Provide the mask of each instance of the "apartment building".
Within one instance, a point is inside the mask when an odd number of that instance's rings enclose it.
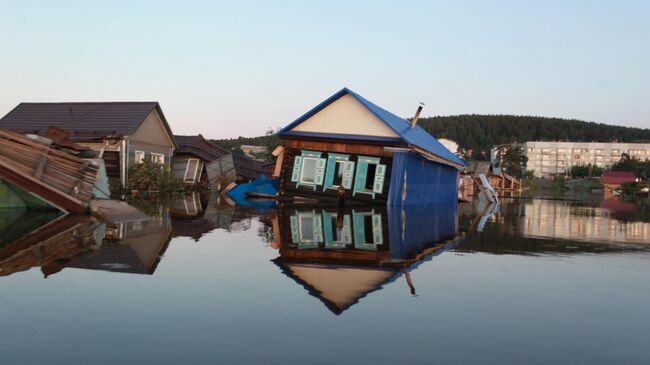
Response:
[[[524,151],[528,159],[526,170],[534,170],[535,177],[549,177],[556,174],[565,174],[573,165],[585,165],[590,163],[601,167],[606,168],[619,161],[623,152],[633,157],[644,159],[650,158],[650,143],[622,143],[614,142],[610,143],[596,142],[558,142],[528,141],[523,144]]]

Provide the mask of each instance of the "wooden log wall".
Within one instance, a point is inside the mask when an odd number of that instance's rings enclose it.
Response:
[[[307,150],[323,152],[323,157],[327,159],[327,152],[347,154],[351,156],[349,161],[357,161],[357,156],[361,156],[380,157],[380,163],[386,165],[386,171],[384,181],[384,185],[382,194],[375,194],[374,200],[372,195],[357,193],[353,198],[351,189],[346,190],[346,201],[352,203],[356,201],[366,204],[369,203],[386,204],[390,185],[392,164],[392,152],[384,150],[384,146],[375,145],[353,144],[335,142],[300,140],[285,140],[285,150],[282,165],[282,171],[280,177],[280,193],[286,196],[300,196],[309,197],[331,202],[338,201],[337,191],[333,189],[324,190],[322,186],[318,186],[315,191],[312,187],[299,186],[291,180],[295,155],[300,155],[302,150]],[[354,176],[356,179],[356,170]]]

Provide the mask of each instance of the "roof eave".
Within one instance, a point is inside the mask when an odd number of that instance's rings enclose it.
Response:
[[[173,145],[175,150],[180,148],[176,140],[169,124],[158,102],[155,102],[155,109],[158,113],[169,138]]]

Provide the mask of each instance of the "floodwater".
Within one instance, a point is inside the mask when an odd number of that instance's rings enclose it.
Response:
[[[380,207],[333,208],[260,206],[261,210],[228,206],[206,196],[194,195],[168,202],[135,202],[152,220],[109,225],[87,218],[0,212],[0,364],[106,364],[129,363],[179,364],[208,363],[239,364],[508,364],[650,364],[650,202],[619,202],[589,203],[543,200],[507,200],[496,207],[475,202],[391,211]]]

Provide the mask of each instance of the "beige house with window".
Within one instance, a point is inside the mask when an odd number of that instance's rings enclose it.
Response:
[[[105,162],[108,177],[119,179],[124,188],[126,185],[129,167],[146,159],[171,167],[171,163],[177,144],[160,106],[157,102],[74,102],[72,103],[21,103],[0,120],[0,128],[31,134],[46,136],[50,127],[56,127],[69,133],[69,140],[80,145],[88,146],[99,153]]]

